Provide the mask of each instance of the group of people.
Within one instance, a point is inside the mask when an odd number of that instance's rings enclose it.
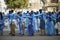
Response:
[[[41,35],[45,35],[54,36],[58,34],[58,29],[59,28],[55,27],[56,23],[60,22],[60,12],[56,13],[57,12],[47,12],[49,13],[42,12],[42,9],[38,10],[40,11],[35,12],[31,11],[32,12],[27,11],[27,13],[20,13],[22,12],[12,13],[15,11],[11,10],[10,10],[8,15],[3,15],[5,14],[0,12],[0,35],[3,35],[3,30],[5,26],[4,20],[5,22],[7,18],[8,19],[9,19],[8,23],[9,21],[9,25],[8,25],[10,28],[10,33],[9,34],[13,36],[15,36],[15,27],[19,27],[19,33],[22,37],[23,36],[25,31],[27,32],[25,33],[29,36],[32,36],[36,33],[40,32]]]

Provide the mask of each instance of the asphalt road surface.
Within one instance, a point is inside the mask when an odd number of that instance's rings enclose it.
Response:
[[[0,36],[0,40],[60,40],[60,36],[42,36],[38,35],[41,33],[38,33],[33,36],[26,36],[28,35],[20,36],[18,33],[20,32],[16,31],[16,36],[11,36],[9,35],[9,31],[4,31],[4,32],[3,36]]]

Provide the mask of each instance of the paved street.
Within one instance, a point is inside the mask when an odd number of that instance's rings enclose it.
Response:
[[[60,40],[60,37],[58,36],[22,36],[24,37],[16,36],[0,36],[0,40]]]
[[[40,36],[39,33],[33,36],[29,36],[23,35],[25,36],[19,36],[18,32],[19,33],[20,32],[16,31],[16,36],[10,36],[8,31],[4,31],[4,36],[0,36],[0,40],[60,40],[60,36]]]

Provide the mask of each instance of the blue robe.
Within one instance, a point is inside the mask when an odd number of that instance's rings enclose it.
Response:
[[[28,28],[28,34],[29,36],[33,36],[34,34],[34,29],[33,24],[33,20],[32,16],[29,17]]]
[[[1,34],[0,35],[3,34],[4,22],[3,20],[0,20],[0,32]]]
[[[24,34],[23,31],[22,23],[23,19],[23,17],[18,14],[17,16],[19,19],[19,34],[22,35]]]
[[[9,29],[10,29],[10,25],[9,18],[9,14],[5,14],[4,16],[3,14],[4,26]]]
[[[26,14],[26,19],[25,28],[25,32],[28,32],[28,28],[29,18],[29,13]]]
[[[33,25],[36,33],[39,29],[39,25],[38,20],[38,14],[34,14],[33,17]]]
[[[48,15],[46,26],[46,30],[45,28],[47,35],[51,35],[52,36],[56,34],[55,26],[54,25],[52,16]]]

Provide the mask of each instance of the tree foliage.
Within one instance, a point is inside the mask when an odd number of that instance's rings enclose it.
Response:
[[[6,3],[8,8],[15,8],[13,9],[18,8],[27,8],[28,6],[28,0],[5,0]]]

